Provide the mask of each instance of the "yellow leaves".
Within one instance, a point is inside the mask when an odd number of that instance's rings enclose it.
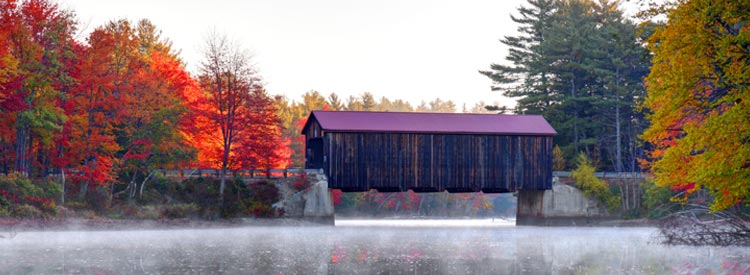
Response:
[[[685,2],[669,13],[669,22],[651,38],[649,49],[654,52],[653,64],[650,75],[646,79],[648,96],[643,106],[651,112],[648,117],[652,123],[641,137],[657,147],[649,154],[655,159],[651,167],[656,177],[656,184],[691,193],[704,188],[709,190],[715,198],[710,208],[716,212],[741,202],[750,203],[750,114],[750,108],[745,99],[750,98],[750,65],[747,61],[750,57],[747,39],[750,28],[743,26],[750,22],[750,2],[694,0]],[[678,129],[678,135],[669,132]]]
[[[621,202],[621,198],[617,196],[610,190],[609,186],[594,175],[595,169],[586,155],[582,151],[576,158],[578,168],[571,173],[571,177],[576,180],[576,186],[584,191],[586,195],[591,196],[599,200],[607,206],[610,211],[615,211],[620,208]]]

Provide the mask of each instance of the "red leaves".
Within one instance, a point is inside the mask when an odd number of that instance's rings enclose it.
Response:
[[[333,203],[334,206],[340,204],[341,202],[341,198],[343,194],[343,192],[339,189],[331,189],[331,192]]]
[[[672,190],[677,192],[681,192],[684,191],[690,193],[694,192],[696,184],[694,183],[686,183],[684,184],[671,186]]]
[[[106,156],[97,154],[93,154],[86,159],[83,164],[74,167],[74,170],[78,173],[71,173],[74,180],[82,184],[86,184],[90,186],[103,186],[107,183],[115,180],[111,172],[113,165],[113,158]]]
[[[146,138],[140,138],[132,142],[131,147],[125,154],[122,158],[123,161],[132,160],[144,161],[148,156],[152,154],[154,144],[150,139]]]

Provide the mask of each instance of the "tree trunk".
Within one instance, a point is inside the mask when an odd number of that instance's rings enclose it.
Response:
[[[79,201],[82,202],[85,200],[85,196],[87,189],[87,187],[90,181],[90,177],[89,175],[83,175],[87,177],[87,180],[83,181],[80,182],[79,191]],[[84,167],[88,168],[89,157],[87,155],[84,160]],[[87,174],[90,174],[90,172],[87,172]]]
[[[615,166],[616,172],[622,172],[623,170],[622,153],[621,144],[622,140],[621,135],[621,129],[620,108],[619,103],[617,103],[615,108],[616,113],[616,117],[615,121],[616,125],[616,157],[615,155],[616,164]]]
[[[228,150],[225,150],[223,158],[222,165],[220,173],[220,177],[219,198],[219,205],[223,207],[224,203],[224,193],[226,181],[225,177],[226,177],[227,166],[228,158]]]
[[[27,161],[26,162],[27,153],[26,155],[28,143],[28,132],[29,132],[27,127],[21,127],[17,129],[16,138],[16,145],[15,152],[16,150],[15,163],[15,170],[20,173],[24,175],[28,175],[28,167],[26,167]]]
[[[134,204],[133,200],[135,195],[135,188],[136,190],[135,183],[136,185],[135,181],[137,176],[137,172],[133,172],[133,174],[131,180],[128,184],[127,188],[126,189],[128,192],[128,203],[129,205],[133,205]]]
[[[621,118],[619,94],[615,88],[615,109],[616,139],[616,147],[615,166],[616,172],[623,172],[622,152],[621,145],[622,141],[621,134]],[[619,88],[619,67],[616,72],[616,77],[615,81],[616,83],[616,87]]]
[[[150,178],[151,177],[153,176],[154,172],[155,171],[151,171],[148,175],[144,180],[141,185],[139,191],[139,198],[142,198],[142,195],[144,188],[145,185]]]
[[[65,203],[66,182],[65,173],[64,169],[60,169],[61,171],[61,176],[62,180],[61,185],[62,189],[61,200],[61,205],[64,205]]]
[[[575,101],[576,95],[576,86],[575,79],[571,79],[571,95],[573,99],[573,112],[574,116],[573,125],[573,133],[574,151],[575,153],[579,152],[579,147],[578,140],[579,138],[577,126],[578,122],[578,115],[577,102]]]

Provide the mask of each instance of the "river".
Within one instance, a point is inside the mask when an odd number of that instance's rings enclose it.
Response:
[[[12,238],[0,238],[0,274],[743,274],[750,273],[750,249],[739,247],[697,247],[661,245],[658,241],[657,229],[651,228],[573,227],[532,227],[514,226],[512,221],[498,220],[391,221],[339,220],[336,226],[253,226],[218,229],[142,230],[114,231],[58,231],[20,232]]]

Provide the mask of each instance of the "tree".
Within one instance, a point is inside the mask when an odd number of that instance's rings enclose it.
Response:
[[[342,104],[341,100],[337,94],[333,93],[331,93],[328,98],[328,104],[331,108],[332,110],[339,111],[344,109],[343,102]]]
[[[559,146],[555,146],[552,153],[553,158],[552,163],[553,161],[553,170],[556,171],[564,171],[566,168],[566,162],[563,154],[562,151]]]
[[[61,9],[55,4],[45,0],[31,0],[18,3],[14,1],[3,1],[0,19],[3,29],[4,43],[1,63],[8,64],[7,68],[0,69],[0,78],[2,85],[3,120],[10,124],[10,131],[3,134],[2,143],[13,143],[13,170],[29,175],[42,163],[48,163],[47,154],[42,154],[54,148],[53,139],[61,130],[66,117],[59,103],[64,94],[63,90],[71,85],[70,68],[74,44],[75,20],[72,12]]]
[[[289,101],[282,97],[278,97],[276,100],[278,118],[281,120],[281,126],[283,127],[282,142],[288,144],[291,151],[290,158],[287,163],[293,167],[304,167],[305,161],[305,142],[304,138],[301,134],[302,129],[311,111],[316,110],[331,110],[330,104],[319,92],[312,90],[304,94],[301,102]],[[329,99],[337,99],[333,101],[338,101],[338,96],[332,93]]]
[[[366,111],[374,111],[377,104],[374,97],[371,93],[367,92],[366,92],[361,95],[361,97],[362,109]]]
[[[115,53],[118,46],[115,35],[102,28],[98,28],[92,32],[88,38],[89,47],[80,47],[78,68],[80,80],[71,91],[71,101],[68,109],[71,120],[70,135],[65,153],[71,160],[74,170],[79,171],[74,178],[79,184],[79,199],[84,200],[89,188],[103,185],[114,180],[115,153],[121,149],[117,143],[114,132],[117,124],[121,122],[127,98],[124,91],[118,89],[119,74],[125,71],[124,65]],[[119,51],[120,55],[128,50]],[[121,49],[127,43],[119,45]]]
[[[596,53],[597,80],[601,89],[602,104],[594,106],[603,119],[599,123],[604,126],[605,135],[600,142],[607,153],[614,171],[619,172],[637,170],[637,158],[643,157],[637,135],[641,133],[645,125],[645,118],[642,112],[637,110],[645,95],[645,88],[643,84],[643,79],[648,73],[649,60],[648,51],[643,47],[639,46],[642,42],[634,23],[624,18],[616,2],[601,1],[593,7],[602,26],[597,39],[601,45]]]
[[[591,157],[594,162],[614,171],[637,171],[636,159],[640,156],[637,135],[643,127],[643,116],[634,108],[643,97],[644,89],[642,79],[648,71],[647,51],[642,47],[634,23],[624,18],[617,1],[566,0],[562,1],[529,1],[528,6],[519,8],[520,18],[512,17],[520,26],[521,35],[500,40],[510,48],[506,59],[513,66],[493,64],[489,71],[480,72],[493,80],[493,89],[503,91],[506,96],[519,97],[515,113],[543,115],[557,131],[554,141],[568,158],[581,150]],[[504,108],[497,106],[488,106],[490,110],[503,112]]]
[[[205,59],[200,68],[199,81],[210,106],[203,114],[208,118],[209,126],[205,129],[209,135],[215,133],[213,141],[219,146],[214,153],[218,153],[217,163],[221,166],[219,191],[221,204],[223,200],[227,170],[230,166],[230,155],[234,152],[233,148],[237,139],[248,133],[247,123],[253,123],[245,120],[252,116],[248,113],[253,111],[247,107],[252,91],[261,87],[257,74],[251,63],[249,54],[237,45],[229,41],[226,36],[211,32],[206,39],[204,51]]]
[[[750,19],[750,3],[743,1],[725,1],[691,0],[682,2],[667,14],[668,22],[663,26],[657,28],[648,45],[653,54],[651,71],[646,80],[647,96],[643,106],[649,110],[647,117],[651,124],[641,136],[653,146],[649,153],[651,170],[656,177],[654,182],[660,186],[669,186],[675,190],[684,192],[686,196],[702,189],[708,189],[715,197],[710,206],[711,211],[719,211],[740,203],[750,204],[750,123],[750,108],[748,100],[750,96],[750,31],[747,23]]]
[[[506,36],[499,41],[509,47],[509,51],[506,60],[512,65],[496,64],[491,64],[490,70],[479,72],[494,81],[491,90],[496,91],[502,91],[504,96],[518,98],[516,113],[541,114],[553,103],[549,90],[550,80],[548,65],[545,61],[545,49],[541,45],[549,34],[552,14],[557,10],[554,0],[527,0],[528,6],[518,8],[518,17],[511,15],[511,19],[519,25],[518,29],[520,36]]]
[[[438,98],[434,100],[429,102],[429,111],[432,112],[453,113],[457,112],[456,111],[456,106],[454,102],[452,100],[444,101]]]
[[[247,134],[238,137],[237,142],[237,151],[242,154],[236,154],[238,166],[247,169],[266,168],[264,169],[279,168],[285,168],[289,163],[289,159],[291,156],[291,149],[282,138],[282,128],[280,119],[277,116],[277,107],[274,102],[261,87],[257,87],[252,92],[245,107],[249,110],[243,114],[249,116],[242,120],[252,122],[245,125]]]

